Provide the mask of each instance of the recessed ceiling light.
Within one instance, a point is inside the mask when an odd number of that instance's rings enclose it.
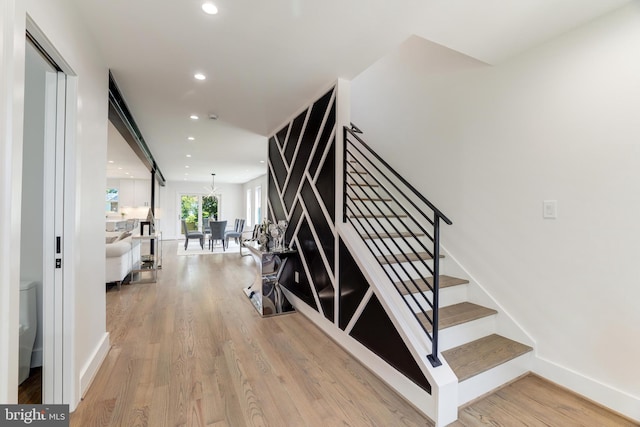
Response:
[[[109,160],[108,163],[112,164],[115,162],[113,160]]]
[[[118,167],[118,170],[122,170],[122,167]]]
[[[191,136],[190,135],[187,139],[190,141],[196,140],[195,139],[195,138]]]
[[[206,2],[202,4],[202,10],[206,13],[212,15],[219,13],[217,8],[213,3],[209,2]]]
[[[188,158],[193,157],[189,154],[186,154],[187,159]]]
[[[188,176],[190,174],[188,173],[184,173],[185,176]]]
[[[190,166],[189,165],[185,165],[185,168],[190,168]]]
[[[260,160],[260,163],[265,163],[265,161],[264,160]]]
[[[200,73],[196,73],[194,76],[195,79],[200,80],[205,80],[206,78],[206,76],[204,74]]]
[[[200,118],[196,115],[191,115],[190,118],[194,120],[196,120]]]
[[[125,172],[125,175],[129,175],[129,172]]]

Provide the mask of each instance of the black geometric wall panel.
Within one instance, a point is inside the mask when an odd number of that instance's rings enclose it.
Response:
[[[285,235],[285,242],[289,242],[293,241],[293,234],[303,212],[302,205],[297,201],[294,207],[293,212],[289,220],[290,225],[287,229]]]
[[[333,285],[312,234],[308,223],[305,217],[302,222],[297,235],[300,245],[298,249],[303,255],[310,275],[314,281],[313,285],[318,295],[325,315],[329,320],[333,320],[334,306],[334,296]]]
[[[311,154],[315,146],[315,142],[318,137],[320,127],[326,114],[328,104],[333,92],[329,92],[316,102],[315,102],[311,108],[299,142],[297,147],[297,151],[294,158],[290,160],[287,154],[287,160],[290,165],[289,180],[284,195],[284,202],[286,207],[290,209],[297,192],[297,190],[307,168]],[[286,148],[288,153],[290,144],[293,142],[290,137]]]
[[[274,218],[281,219],[286,219],[286,214],[279,200],[277,188],[270,176],[268,182],[268,200],[271,207],[268,211],[272,221]]]
[[[326,318],[335,323],[343,331],[353,321],[354,325],[349,334],[424,389],[430,392],[430,386],[381,304],[374,295],[358,318],[354,320],[358,308],[369,290],[369,285],[344,243],[340,240],[336,254],[335,184],[336,180],[336,134],[339,130],[336,123],[336,89],[332,88],[269,138],[269,163],[268,186],[269,217],[273,222],[284,219],[290,221],[285,236],[285,242],[295,244],[298,254],[289,257],[288,267],[299,273],[299,284],[289,280],[283,286],[315,310],[323,312]],[[338,292],[339,318],[336,320],[336,288]],[[341,269],[336,270],[336,260],[339,256]]]
[[[333,223],[335,224],[335,143],[332,139],[330,148],[322,168],[319,173],[316,182],[316,188],[321,197]]]
[[[317,198],[311,187],[311,185],[306,179],[300,193],[319,240],[319,242],[330,265],[333,274],[334,268],[335,238],[332,230],[321,208],[321,202]]]
[[[279,187],[281,191],[284,186],[286,180],[287,174],[287,170],[284,162],[279,154],[278,147],[275,138],[271,137],[269,140],[269,152],[274,154],[270,159],[273,172],[278,183],[278,187]]]
[[[281,285],[291,292],[311,307],[317,311],[318,309],[311,286],[305,274],[299,274],[299,283],[295,283],[294,280],[282,281]],[[299,253],[294,256],[290,256],[286,267],[292,266],[294,271],[303,272],[301,259]]]
[[[339,327],[344,330],[345,329],[369,288],[369,284],[341,239],[339,240],[339,250],[340,268],[338,285],[340,297],[339,300],[340,307],[339,312]]]
[[[308,110],[306,110],[299,114],[293,121],[291,125],[291,129],[285,145],[285,156],[286,162],[290,164],[298,144],[299,138],[303,128],[304,123]]]
[[[284,126],[280,131],[276,133],[276,136],[278,140],[278,143],[281,149],[284,145],[285,140],[288,130],[288,126]]]
[[[419,367],[376,296],[374,294],[351,331],[351,335],[361,343],[426,391],[431,394],[431,386]]]
[[[320,139],[313,158],[309,168],[310,175],[314,177],[325,151],[326,146],[328,142],[335,130],[335,126],[330,126],[328,125],[324,127],[324,130]],[[327,120],[327,124],[331,123],[335,123],[335,103],[333,103]]]

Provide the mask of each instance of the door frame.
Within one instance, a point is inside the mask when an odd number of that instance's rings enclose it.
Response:
[[[182,204],[182,196],[197,196],[199,200],[198,213],[198,219],[197,223],[198,227],[198,231],[202,231],[202,212],[203,198],[209,196],[209,194],[203,192],[191,191],[182,191],[177,193],[177,211],[178,215],[177,224],[178,233],[177,234],[178,238],[183,238],[184,234],[181,226],[182,214],[181,210]],[[221,216],[221,208],[222,204],[221,197],[221,193],[214,194],[218,201],[218,218],[222,217]]]
[[[64,191],[75,188],[75,133],[77,118],[77,78],[72,69],[31,18],[26,14],[26,30],[38,46],[61,71],[48,77],[47,89],[55,107],[54,123],[49,123],[48,139],[45,143],[45,180],[52,180],[53,184],[45,187],[44,207],[43,212],[49,212],[54,214],[45,217],[43,238],[45,239],[44,252],[43,284],[48,283],[43,289],[43,376],[42,393],[43,403],[52,404],[68,403],[71,407],[75,407],[77,391],[74,380],[74,300],[74,256],[73,233],[75,221],[75,191]],[[55,267],[56,259],[61,259],[61,268]],[[59,236],[60,245],[56,240]]]

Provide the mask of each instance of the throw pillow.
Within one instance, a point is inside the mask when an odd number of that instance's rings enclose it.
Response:
[[[110,244],[116,241],[119,237],[120,236],[107,236],[106,239],[106,244]]]

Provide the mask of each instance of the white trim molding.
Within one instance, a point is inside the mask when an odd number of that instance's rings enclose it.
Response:
[[[98,371],[108,354],[111,348],[109,336],[108,332],[103,335],[102,339],[92,354],[88,362],[84,365],[80,371],[77,388],[80,392],[80,397],[83,398],[91,385]],[[77,404],[74,400],[70,406],[70,410],[74,411]]]

